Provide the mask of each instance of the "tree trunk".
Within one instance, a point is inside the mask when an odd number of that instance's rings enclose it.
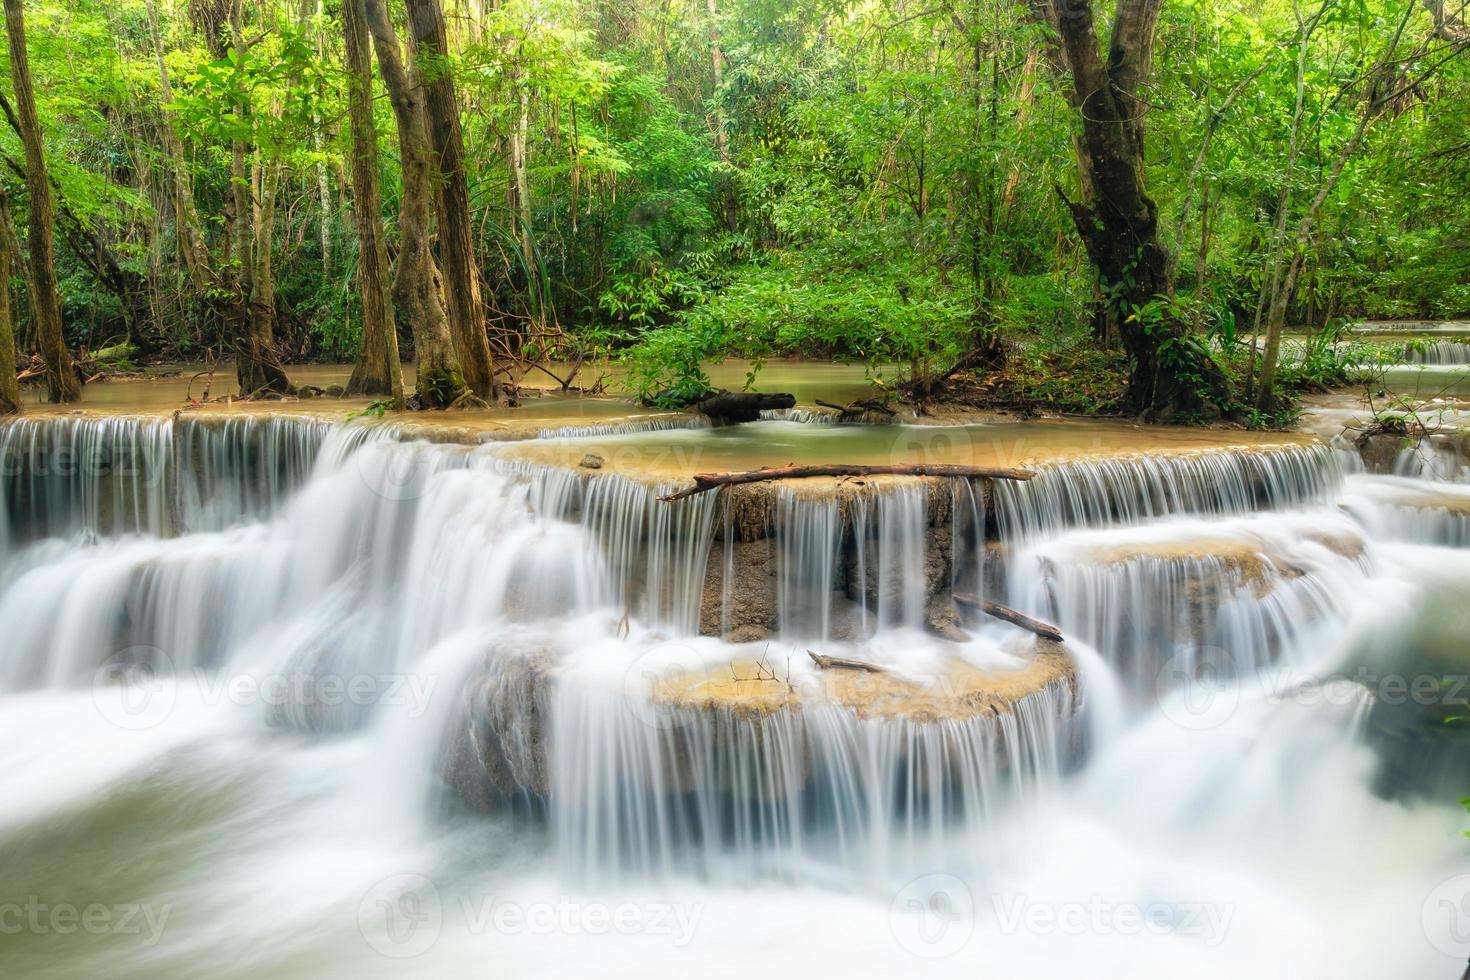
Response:
[[[233,140],[231,174],[235,254],[238,276],[227,316],[235,351],[237,378],[242,398],[269,392],[288,394],[293,390],[274,348],[274,287],[271,257],[274,228],[276,180],[269,174],[259,181],[260,202],[252,201],[252,188],[257,182],[246,173],[247,146],[242,138]],[[248,50],[244,41],[243,0],[233,0],[230,11],[230,45],[235,54],[236,78],[243,77]],[[250,122],[252,110],[244,98],[236,105],[242,124]],[[257,160],[255,177],[261,177],[261,168]]]
[[[439,274],[431,248],[430,235],[431,198],[429,181],[431,157],[426,128],[424,90],[415,68],[405,68],[399,41],[382,0],[365,0],[366,23],[374,42],[379,68],[397,122],[401,163],[402,194],[399,219],[400,245],[393,285],[394,296],[413,329],[416,364],[416,398],[423,407],[443,407],[454,401],[467,390],[455,354],[443,301]]]
[[[1387,109],[1392,100],[1380,88],[1393,89],[1396,84],[1393,72],[1398,49],[1414,6],[1409,5],[1383,53],[1366,75],[1366,92],[1354,132],[1343,144],[1317,193],[1310,202],[1293,235],[1286,244],[1287,256],[1277,256],[1269,303],[1265,304],[1267,323],[1267,345],[1262,357],[1260,379],[1256,391],[1256,406],[1264,411],[1273,408],[1276,402],[1274,390],[1280,347],[1288,306],[1304,263],[1304,250],[1312,235],[1322,206],[1336,187],[1348,162],[1364,142],[1369,125]],[[1303,24],[1299,32],[1302,48],[1299,64],[1304,63],[1307,42],[1316,20]],[[1278,216],[1278,225],[1285,227],[1284,210],[1289,204],[1289,184],[1284,184],[1280,205],[1284,212]],[[1283,260],[1287,265],[1283,276],[1280,271]],[[1318,21],[1329,8],[1325,3]],[[1300,94],[1301,72],[1299,67],[1298,84]]]
[[[274,333],[276,318],[273,267],[273,248],[277,198],[281,176],[281,164],[263,162],[258,151],[254,167],[255,201],[252,237],[247,345],[250,374],[246,374],[244,365],[237,364],[242,396],[264,393],[289,394],[294,390],[285,373],[275,348]]]
[[[538,318],[543,318],[542,289],[533,236],[532,211],[528,174],[529,92],[524,81],[519,79],[516,83],[518,106],[515,125],[511,135],[511,158],[513,209],[522,256],[531,311]]]
[[[1105,303],[1130,358],[1129,401],[1138,413],[1166,417],[1177,411],[1201,412],[1228,401],[1228,381],[1203,346],[1191,333],[1187,324],[1153,301],[1171,295],[1172,261],[1158,234],[1158,209],[1145,189],[1143,103],[1138,97],[1139,84],[1149,75],[1157,16],[1162,0],[1118,0],[1109,49],[1104,60],[1095,31],[1090,0],[1078,1],[1053,18],[1061,37],[1063,55],[1079,99],[1083,147],[1090,166],[1091,192],[1073,203],[1057,188],[1071,211],[1078,232],[1102,282]]]
[[[28,236],[31,260],[31,306],[46,371],[49,398],[53,403],[80,399],[80,387],[64,337],[53,259],[53,217],[49,182],[44,159],[43,140],[30,80],[22,0],[4,0],[12,80],[26,161],[26,183],[29,206]]]
[[[425,109],[438,202],[440,252],[444,266],[446,307],[451,333],[465,383],[477,396],[493,398],[498,394],[490,354],[474,249],[460,118],[453,76],[448,61],[448,47],[440,0],[407,0],[410,35],[418,55],[424,81]]]
[[[316,164],[319,228],[319,245],[321,252],[323,277],[331,278],[333,265],[332,228],[333,204],[326,160],[322,159]],[[324,128],[319,114],[314,107],[312,114],[311,142],[313,150],[321,152]],[[318,59],[325,61],[327,52],[321,32],[315,32],[315,46]],[[324,11],[322,0],[316,0],[314,7],[315,12],[319,17]]]
[[[394,315],[388,284],[388,265],[383,236],[378,178],[377,135],[373,117],[371,51],[362,0],[343,0],[342,10],[348,83],[354,218],[359,242],[358,278],[363,307],[362,338],[358,357],[345,391],[349,394],[387,395],[399,407],[403,402],[403,386]]]
[[[201,297],[208,291],[211,276],[199,218],[194,199],[193,181],[176,128],[175,112],[165,107],[161,136],[174,176],[175,237],[178,254],[197,297]],[[174,96],[161,38],[156,0],[149,0],[146,6],[150,35],[160,80],[160,98],[165,106],[173,104]]]
[[[721,164],[727,168],[731,165],[731,159],[725,114],[719,102],[720,91],[723,87],[726,61],[720,38],[718,0],[706,0],[707,33],[711,50],[711,61],[714,96],[714,111],[713,126],[716,148]],[[724,199],[723,208],[726,226],[731,233],[737,232],[739,225],[739,209],[734,187],[728,171],[720,177],[720,193]]]
[[[22,406],[16,370],[16,347],[14,333],[10,283],[16,243],[10,224],[8,198],[0,186],[0,415],[18,414]]]

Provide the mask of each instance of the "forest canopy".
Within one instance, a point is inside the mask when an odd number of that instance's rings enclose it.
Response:
[[[40,0],[8,0],[0,179],[7,223],[0,260],[15,289],[7,307],[20,357],[49,349],[40,237],[51,239],[63,344],[80,355],[124,346],[133,358],[236,359],[242,395],[288,390],[292,362],[357,359],[357,390],[402,399],[398,358],[418,361],[420,404],[500,397],[511,364],[623,360],[641,395],[698,390],[710,358],[800,356],[865,362],[888,383],[935,391],[961,371],[980,378],[1016,365],[1116,372],[1128,389],[1087,397],[1093,408],[1161,414],[1270,414],[1299,367],[1278,360],[1281,331],[1358,319],[1470,316],[1470,32],[1464,0],[1023,0]],[[27,137],[26,102],[39,122],[39,148]]]

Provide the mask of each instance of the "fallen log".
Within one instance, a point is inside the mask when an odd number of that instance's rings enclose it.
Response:
[[[873,673],[886,673],[886,668],[864,661],[820,655],[808,649],[809,656],[819,669],[847,669]]]
[[[889,417],[896,417],[897,413],[879,401],[869,400],[854,402],[845,406],[816,398],[815,402],[818,406],[836,410],[844,416],[860,416],[866,413],[871,412],[885,415]]]
[[[1056,641],[1063,641],[1063,635],[1058,628],[1025,615],[1011,608],[989,600],[985,600],[973,595],[955,592],[952,599],[958,604],[977,609],[990,616],[1010,623],[1041,637]]]
[[[713,419],[724,422],[749,422],[758,420],[762,411],[791,408],[795,406],[795,397],[787,393],[772,393],[720,391],[695,403],[693,407],[701,413]]]
[[[918,463],[914,464],[880,464],[868,465],[834,464],[789,465],[749,471],[694,474],[692,487],[659,498],[665,501],[679,500],[722,487],[768,481],[822,477],[844,477],[890,475],[1007,479],[1024,481],[1034,478],[1034,472],[1020,469]]]

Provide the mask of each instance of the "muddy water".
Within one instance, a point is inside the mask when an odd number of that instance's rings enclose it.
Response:
[[[85,386],[80,408],[102,412],[170,412],[195,400],[217,402],[237,392],[233,366],[227,363],[209,368],[202,364],[182,363],[149,367],[146,377],[101,381]],[[758,367],[741,358],[704,366],[713,388],[743,390],[754,369],[755,390],[793,393],[799,404],[813,405],[819,400],[843,404],[880,393],[882,389],[868,380],[864,365],[772,359]],[[311,364],[289,366],[288,373],[294,384],[322,387],[347,384],[352,365]],[[591,387],[601,381],[610,398],[627,397],[626,373],[619,365],[587,365],[571,381],[574,386]],[[517,374],[517,383],[534,395],[559,396],[559,379],[569,378],[567,365],[552,364],[550,374],[539,369]],[[274,410],[305,411],[317,414],[357,410],[367,405],[370,399],[332,399],[325,402],[302,401],[266,402]],[[40,387],[25,390],[27,409],[39,411],[69,411],[78,406],[49,406]],[[413,365],[404,364],[404,384],[412,388],[414,381]],[[578,400],[564,395],[553,399],[563,406]],[[573,415],[573,409],[560,407],[556,411]]]
[[[603,380],[608,394],[597,396],[562,391],[551,375],[535,370],[520,378],[522,402],[519,406],[394,415],[390,421],[435,439],[460,438],[464,441],[526,438],[557,431],[578,433],[702,426],[703,420],[687,413],[639,406],[620,387],[623,375],[619,368],[588,366],[574,381],[589,386]],[[100,415],[165,415],[181,409],[216,414],[286,414],[340,421],[370,408],[371,398],[297,398],[239,403],[231,398],[236,389],[233,368],[226,364],[207,371],[204,365],[184,364],[151,367],[146,377],[96,382],[84,387],[80,404],[48,405],[40,388],[26,389],[26,414],[41,416],[81,413]],[[775,361],[764,364],[757,377],[759,390],[793,392],[801,406],[812,407],[819,400],[842,404],[881,393],[866,380],[864,367],[826,362]],[[347,383],[350,365],[292,365],[288,371],[294,383],[322,388]],[[713,386],[741,390],[751,369],[749,362],[735,359],[706,367]],[[413,384],[412,365],[405,365],[405,384]],[[558,377],[566,377],[568,372],[560,365],[551,366]]]

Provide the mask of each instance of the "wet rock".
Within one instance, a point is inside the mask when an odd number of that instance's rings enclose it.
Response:
[[[777,564],[772,543],[764,540],[727,542],[718,539],[710,549],[700,606],[700,633],[709,636],[727,635],[732,642],[750,642],[769,637],[778,627]]]
[[[582,458],[579,464],[580,467],[594,470],[601,469],[605,462],[602,456],[592,453],[587,453]]]
[[[1400,452],[1410,444],[1402,435],[1387,433],[1365,433],[1356,439],[1356,448],[1368,471],[1375,473],[1388,474],[1392,473]]]
[[[955,642],[965,642],[972,638],[962,627],[959,612],[951,598],[946,595],[936,595],[929,598],[926,608],[926,627],[936,635]]]
[[[551,653],[533,643],[522,645],[512,640],[488,650],[482,668],[468,679],[463,690],[460,715],[449,730],[441,765],[444,778],[471,808],[491,810],[517,798],[543,796],[550,790],[546,756],[546,743],[550,722],[550,701],[555,662]]]

